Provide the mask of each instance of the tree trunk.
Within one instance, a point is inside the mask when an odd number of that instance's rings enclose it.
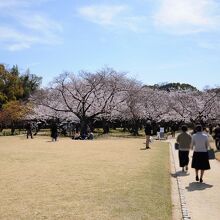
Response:
[[[132,133],[134,136],[138,136],[140,134],[138,132],[140,124],[139,126],[139,120],[134,120],[132,124]]]
[[[0,123],[0,132],[4,131],[3,130],[3,125],[4,124]]]
[[[134,136],[138,136],[139,135],[138,131],[138,127],[135,125],[134,124],[132,131],[132,133]]]
[[[80,121],[80,135],[83,136],[87,135],[88,133],[88,129],[87,131],[88,126],[88,122],[87,122],[86,118],[81,118]]]
[[[103,129],[103,133],[105,134],[109,133],[110,129],[109,127],[109,123],[105,120],[102,121]]]

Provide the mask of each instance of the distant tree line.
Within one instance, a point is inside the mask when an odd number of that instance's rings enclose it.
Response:
[[[217,123],[220,117],[220,89],[217,88],[200,91],[196,88],[188,84],[174,83],[157,84],[153,86],[145,85],[135,79],[128,77],[126,73],[117,71],[111,68],[104,68],[95,72],[81,71],[78,74],[66,72],[58,76],[45,88],[40,88],[41,78],[27,72],[20,74],[16,66],[6,70],[5,65],[1,65],[1,72],[0,97],[1,95],[0,120],[1,124],[5,123],[3,119],[5,118],[13,124],[15,120],[56,120],[60,122],[66,122],[78,124],[81,133],[86,133],[88,129],[92,130],[97,126],[102,126],[104,134],[108,132],[110,126],[114,127],[119,126],[129,131],[134,135],[138,135],[139,129],[142,128],[146,121],[149,120],[154,124],[167,124],[170,126],[185,123],[192,123],[213,124]],[[16,109],[20,115],[16,116],[11,113],[9,108]],[[3,82],[6,76],[11,79],[10,83]],[[12,107],[18,105],[22,108],[21,109]],[[9,116],[6,117],[6,111]]]
[[[18,69],[16,65],[11,68],[6,68],[6,66],[0,63],[0,130],[2,130],[5,126],[9,126],[12,130],[12,135],[14,132],[15,126],[17,122],[21,120],[28,114],[29,114],[32,109],[32,105],[29,100],[30,96],[38,89],[39,89],[41,84],[42,78],[30,73],[29,70],[26,70],[25,73],[21,74]]]
[[[172,83],[165,85],[161,85],[147,86],[134,79],[127,77],[125,73],[116,71],[110,68],[104,68],[93,73],[82,71],[77,74],[69,73],[65,73],[55,78],[50,87],[39,90],[32,100],[36,103],[35,117],[57,117],[64,120],[74,120],[79,122],[81,127],[81,132],[84,133],[88,127],[92,128],[98,122],[102,125],[105,133],[109,131],[109,125],[115,124],[120,125],[135,135],[138,135],[138,131],[144,124],[148,120],[157,123],[199,123],[216,123],[216,120],[219,119],[220,95],[219,88],[212,90],[208,90],[200,91],[194,87],[188,84]]]

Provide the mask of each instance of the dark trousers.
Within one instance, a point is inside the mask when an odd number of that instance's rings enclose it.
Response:
[[[27,130],[27,140],[29,138],[29,134],[33,140],[32,131],[28,130]]]
[[[183,151],[179,150],[179,163],[180,167],[183,167],[188,166],[189,162],[189,151]]]
[[[217,149],[220,150],[220,138],[216,138],[215,140],[215,144]]]

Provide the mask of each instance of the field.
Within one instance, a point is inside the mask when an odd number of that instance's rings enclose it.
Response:
[[[67,220],[117,220],[155,220],[171,220],[171,211],[169,150],[168,144],[155,141],[151,146],[151,150],[143,150],[144,144],[144,138],[123,138],[99,139],[91,141],[75,141],[68,138],[62,138],[57,142],[51,142],[49,137],[41,136],[37,136],[28,140],[23,136],[5,137],[0,137],[0,219],[9,220],[20,219],[24,220],[47,219],[54,220],[58,219]]]

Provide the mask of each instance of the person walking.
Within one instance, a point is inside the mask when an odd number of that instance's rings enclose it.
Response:
[[[145,126],[145,130],[146,140],[146,149],[150,149],[149,142],[150,144],[150,137],[152,133],[152,128],[150,120],[149,122],[148,120]]]
[[[52,141],[57,141],[58,133],[58,128],[56,123],[54,123],[56,122],[52,123],[51,130],[51,135]]]
[[[214,130],[214,136],[216,148],[218,150],[220,150],[220,124],[218,124],[216,128]]]
[[[179,149],[178,153],[179,159],[179,166],[182,167],[182,171],[188,171],[189,157],[189,153],[191,146],[192,142],[192,138],[190,134],[187,133],[188,128],[187,127],[186,125],[183,125],[181,129],[182,129],[182,133],[178,135],[176,141],[179,145]]]
[[[33,139],[32,130],[32,125],[29,121],[26,125],[26,127],[27,139],[28,139],[30,135],[31,139]]]
[[[208,136],[204,133],[202,131],[202,127],[201,125],[197,125],[196,128],[196,133],[192,136],[192,140],[193,154],[192,165],[191,167],[195,169],[196,178],[196,182],[197,181],[203,182],[204,171],[210,169],[210,167],[208,155],[208,145],[209,147]],[[200,178],[199,175],[199,170],[201,171],[200,174]]]

